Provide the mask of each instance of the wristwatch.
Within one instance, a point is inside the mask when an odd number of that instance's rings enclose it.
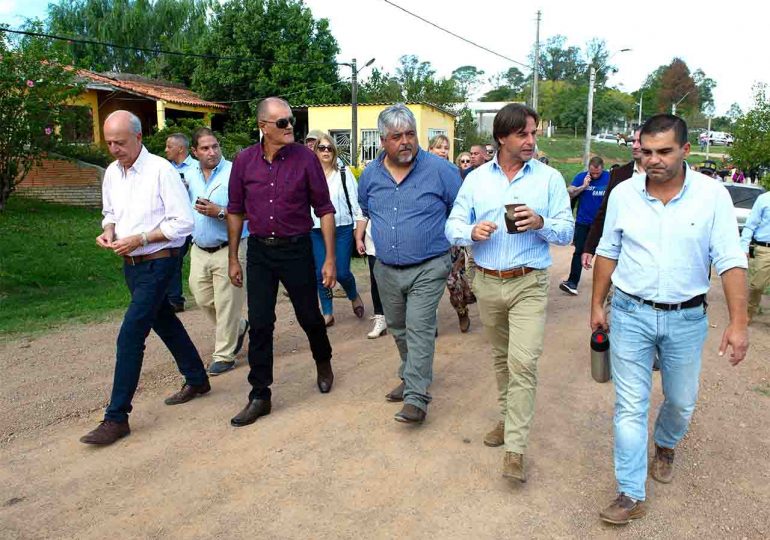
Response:
[[[220,210],[218,214],[217,213],[217,217],[220,221],[224,221],[225,219],[225,209],[222,207],[220,207]]]

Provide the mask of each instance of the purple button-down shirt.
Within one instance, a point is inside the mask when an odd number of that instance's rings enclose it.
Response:
[[[251,146],[240,152],[233,163],[229,184],[229,194],[228,213],[247,215],[249,234],[261,237],[290,237],[309,233],[313,226],[310,210],[311,205],[318,217],[335,212],[330,196],[324,172],[316,155],[304,145],[293,143],[283,147],[274,155],[272,163],[266,160],[261,143]]]

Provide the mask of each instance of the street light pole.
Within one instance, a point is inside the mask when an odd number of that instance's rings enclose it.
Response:
[[[596,74],[596,68],[591,64],[590,69],[588,97],[588,108],[587,115],[586,136],[584,150],[584,168],[587,169],[590,158],[591,139],[592,129],[592,124],[593,98]]]
[[[684,96],[675,103],[672,103],[672,107],[671,112],[672,115],[676,115],[677,106],[692,92],[688,91]]]
[[[351,108],[352,112],[351,127],[351,163],[354,167],[358,167],[358,131],[357,108],[358,104],[357,91],[357,75],[360,70],[357,67],[357,62],[354,57],[350,63],[346,63],[342,62],[338,64],[350,67],[352,71],[351,84]],[[376,58],[371,58],[361,69],[361,70],[373,64]]]

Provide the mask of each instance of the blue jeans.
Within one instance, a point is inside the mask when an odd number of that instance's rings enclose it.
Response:
[[[648,439],[647,423],[652,382],[652,366],[656,351],[659,358],[664,399],[655,423],[654,440],[658,446],[673,449],[686,433],[697,399],[702,350],[708,327],[708,321],[704,305],[676,311],[660,311],[633,299],[616,287],[612,302],[610,331],[611,370],[616,394],[614,421],[614,456],[617,490],[637,500],[644,500],[647,471]]]
[[[111,398],[104,419],[121,422],[126,421],[132,409],[131,403],[138,384],[143,360],[146,339],[151,329],[159,336],[173,356],[188,385],[203,385],[207,380],[207,376],[200,356],[181,322],[177,317],[168,299],[167,293],[169,282],[174,277],[178,261],[176,256],[130,265],[124,263],[124,276],[131,295],[131,300],[123,321],[117,340],[117,354]]]
[[[355,279],[350,269],[351,258],[353,245],[353,225],[336,227],[335,246],[337,280],[345,291],[349,300],[355,300],[358,296]],[[320,229],[312,229],[311,236],[318,291],[323,315],[331,315],[333,311],[332,299],[327,296],[322,280],[322,269],[326,256],[325,244]]]

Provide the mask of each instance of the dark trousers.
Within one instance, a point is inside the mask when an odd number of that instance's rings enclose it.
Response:
[[[315,269],[311,241],[309,235],[300,239],[295,243],[267,246],[253,237],[248,238],[247,265],[247,297],[250,328],[248,357],[250,368],[248,380],[252,387],[249,399],[271,399],[270,385],[273,381],[273,338],[276,300],[279,281],[283,284],[292,303],[298,323],[307,335],[314,360],[317,364],[331,361],[332,351],[324,321],[318,305]]]
[[[167,296],[168,285],[175,272],[177,258],[169,257],[132,265],[124,264],[124,277],[132,297],[117,339],[117,352],[113,386],[110,402],[106,410],[105,419],[121,422],[127,420],[132,408],[131,402],[138,384],[143,360],[146,339],[151,329],[160,337],[173,356],[187,384],[200,385],[206,383],[207,377],[202,360],[182,323],[176,316]]]
[[[374,272],[374,266],[377,260],[375,256],[369,255],[367,257],[369,269],[371,287],[370,289],[373,306],[374,314],[379,315],[383,315],[383,310],[378,287]]]
[[[569,283],[577,287],[579,283],[582,271],[581,258],[587,237],[591,227],[591,224],[577,224],[576,222],[574,233],[573,242],[575,249],[571,263],[571,268],[568,280]]]
[[[185,299],[183,295],[183,279],[182,272],[184,259],[188,252],[192,241],[192,236],[188,236],[185,241],[185,242],[179,249],[179,255],[176,259],[176,265],[174,270],[174,274],[168,285],[168,298],[170,302],[176,305],[185,305]]]

